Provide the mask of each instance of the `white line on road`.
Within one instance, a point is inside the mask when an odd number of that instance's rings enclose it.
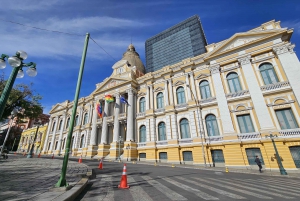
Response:
[[[179,194],[172,190],[160,183],[148,176],[140,176],[145,180],[151,185],[161,192],[165,195],[172,200],[176,201],[176,200],[180,201],[178,200],[187,200],[187,199]]]
[[[219,198],[212,196],[208,194],[197,189],[195,189],[191,187],[178,182],[169,178],[163,177],[158,177],[176,186],[185,190],[193,193],[197,195],[197,196],[202,198],[206,200],[219,200]]]
[[[132,186],[132,184],[136,182],[132,177],[128,176],[127,180],[129,181],[127,182],[131,184],[130,191],[131,194],[134,200],[135,201],[153,201],[153,199],[139,186]]]
[[[223,195],[236,199],[246,199],[246,198],[236,194],[230,193],[226,191],[221,190],[213,187],[202,184],[199,183],[194,181],[188,180],[185,178],[181,177],[177,176],[179,177],[175,177],[186,182],[191,183],[195,185],[200,186],[200,187],[205,188],[218,193],[222,195]]]

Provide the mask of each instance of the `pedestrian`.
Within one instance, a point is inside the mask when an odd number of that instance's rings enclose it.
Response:
[[[255,161],[259,168],[260,173],[262,173],[262,168],[261,161],[258,157],[257,155]]]

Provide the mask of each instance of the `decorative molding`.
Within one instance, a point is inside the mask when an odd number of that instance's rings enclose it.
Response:
[[[211,71],[211,75],[212,74],[220,73],[220,65],[219,64],[215,64],[211,66],[210,65],[209,70]]]
[[[292,53],[295,51],[293,50],[295,46],[296,45],[289,43],[285,44],[284,44],[280,46],[274,47],[273,50],[276,54],[277,55],[283,54],[288,52]]]
[[[143,92],[140,93],[136,95],[139,97],[144,96],[147,94]]]
[[[155,92],[163,91],[165,89],[161,87],[156,87],[158,88],[154,89],[154,93]]]
[[[197,80],[202,79],[210,76],[210,74],[200,74],[196,77],[194,78]]]
[[[250,64],[251,60],[251,55],[247,55],[247,56],[239,58],[238,57],[238,61],[241,65],[245,65]]]
[[[251,62],[252,64],[261,62],[266,60],[271,59],[275,57],[274,55],[269,55],[271,56],[267,56],[259,59],[253,60],[252,58]]]
[[[243,104],[239,104],[239,106],[238,104],[234,110],[230,110],[231,113],[241,112],[249,110],[252,110],[254,108],[252,107],[247,107],[247,106]],[[237,110],[238,106],[239,107],[242,106],[246,108],[243,110]]]
[[[294,100],[289,100],[284,103],[276,104],[272,103],[274,104],[267,104],[268,107],[281,106],[284,108],[284,107],[288,107],[287,106],[287,104],[295,103],[294,102],[296,101]],[[286,105],[286,106],[283,106],[285,105]]]
[[[182,81],[176,81],[173,85],[173,86],[177,86],[184,85],[186,83]]]

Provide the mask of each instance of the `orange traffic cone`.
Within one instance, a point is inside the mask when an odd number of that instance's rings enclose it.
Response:
[[[82,155],[81,155],[78,162],[81,163],[82,163]]]
[[[98,168],[99,169],[103,169],[103,163],[101,158]]]
[[[118,188],[128,189],[129,187],[127,184],[127,175],[126,168],[126,164],[124,164],[123,171],[120,183],[120,185],[118,185]]]
[[[40,152],[38,155],[38,158],[42,157],[41,156]]]
[[[54,159],[54,152],[52,155],[52,159]]]

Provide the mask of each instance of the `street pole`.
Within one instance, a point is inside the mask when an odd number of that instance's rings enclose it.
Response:
[[[13,120],[16,114],[17,114],[17,110],[16,109],[13,109],[12,113],[11,111],[11,120],[10,125],[4,140],[0,154],[0,156],[2,156],[4,148],[10,132],[12,126]]]
[[[278,152],[276,145],[274,141],[274,137],[277,137],[277,135],[275,135],[271,134],[271,131],[269,136],[267,135],[266,137],[270,137],[274,148],[276,157],[279,167],[281,175],[287,175],[287,173],[282,164],[281,159]]]
[[[27,158],[32,158],[32,156],[34,148],[34,144],[36,140],[38,132],[40,125],[39,123],[37,126],[37,127],[34,138],[30,151],[27,156]]]
[[[55,187],[59,187],[68,186],[68,184],[66,181],[66,176],[68,161],[69,157],[69,153],[71,141],[73,130],[74,121],[76,113],[76,111],[78,103],[78,99],[80,92],[82,78],[84,67],[86,57],[87,49],[90,35],[88,32],[86,35],[84,47],[79,72],[76,90],[74,99],[74,103],[72,111],[72,114],[70,122],[66,145],[63,163],[61,174],[59,181],[56,183]]]
[[[203,133],[203,127],[202,116],[201,112],[200,105],[198,105],[198,102],[194,94],[189,85],[186,86],[190,89],[190,91],[193,96],[196,103],[197,109],[198,123],[200,135],[201,140],[202,152],[204,162],[205,166],[206,167],[207,167],[205,153],[204,148],[203,135],[202,137]],[[201,121],[201,126],[200,124]],[[199,111],[200,109],[200,113]]]
[[[11,151],[13,151],[13,148],[15,144],[16,138],[14,138],[14,141],[12,146]]]

